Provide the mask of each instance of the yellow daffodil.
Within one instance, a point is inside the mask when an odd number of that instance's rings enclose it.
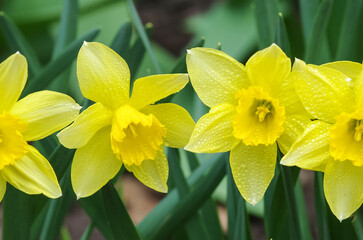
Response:
[[[205,152],[210,153],[230,151],[230,164],[235,182],[241,194],[248,202],[255,204],[262,198],[274,175],[277,152],[277,142],[282,152],[286,153],[289,148],[309,120],[304,109],[288,79],[291,68],[290,60],[277,45],[273,44],[269,47],[254,54],[248,61],[245,66],[221,51],[205,48],[195,48],[188,51],[187,58],[187,68],[193,86],[202,101],[212,109],[198,121],[186,149],[193,152]]]
[[[27,143],[27,141],[35,141],[43,138],[57,131],[71,123],[79,113],[80,107],[73,99],[66,95],[60,93],[49,91],[42,91],[30,94],[22,99],[18,101],[27,79],[27,61],[19,52],[11,56],[0,64],[0,202],[6,190],[6,182],[28,194],[38,194],[42,193],[51,198],[56,198],[61,196],[61,191],[55,174],[49,162],[32,146]]]
[[[363,143],[362,139],[363,127],[363,76],[361,64],[347,61],[330,63],[322,66],[306,65],[303,61],[296,59],[291,76],[297,93],[306,109],[315,120],[310,123],[304,132],[291,147],[289,153],[282,159],[281,163],[288,166],[297,166],[306,169],[324,172],[324,193],[331,210],[339,220],[346,219],[360,207],[363,202]]]
[[[194,126],[194,122],[186,110],[177,105],[170,103],[151,105],[157,101],[181,90],[188,82],[188,74],[170,74],[149,76],[138,79],[134,82],[131,98],[129,96],[130,73],[126,62],[111,49],[100,43],[85,43],[79,53],[77,63],[77,74],[81,91],[85,97],[96,103],[80,114],[73,124],[58,134],[60,142],[67,148],[77,148],[74,158],[71,171],[71,177],[73,188],[78,198],[90,196],[104,185],[117,174],[123,163],[127,170],[131,172],[142,182],[149,187],[161,192],[167,192],[168,164],[164,151],[163,145],[177,148],[184,147],[188,141]]]

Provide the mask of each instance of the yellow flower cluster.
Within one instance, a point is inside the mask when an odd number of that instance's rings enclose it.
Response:
[[[167,192],[167,181],[169,173],[168,162],[164,153],[164,146],[179,148],[198,153],[230,152],[230,165],[235,182],[241,194],[248,202],[255,204],[261,200],[274,175],[277,155],[279,150],[285,155],[280,162],[284,165],[324,172],[324,190],[329,206],[340,221],[350,216],[363,202],[363,100],[363,77],[362,64],[346,61],[329,63],[320,66],[308,65],[297,58],[291,69],[291,61],[276,44],[254,54],[247,62],[245,66],[221,51],[207,48],[195,48],[188,50],[187,59],[188,74],[163,74],[144,77],[136,80],[130,95],[130,73],[127,63],[115,52],[101,43],[85,43],[79,53],[77,61],[77,75],[82,94],[95,103],[79,114],[80,106],[67,95],[49,91],[42,91],[31,94],[18,101],[27,79],[27,64],[25,58],[18,52],[0,64],[0,201],[5,193],[6,182],[29,194],[44,194],[52,199],[61,196],[61,191],[55,174],[50,164],[29,142],[41,139],[65,127],[57,136],[61,144],[68,148],[76,149],[71,169],[72,186],[78,198],[92,195],[114,177],[123,165],[147,186],[161,192]],[[188,83],[189,78],[198,96],[211,110],[195,123],[186,110],[173,103],[154,103],[181,90]]]

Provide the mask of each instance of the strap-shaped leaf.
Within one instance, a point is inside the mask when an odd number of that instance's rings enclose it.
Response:
[[[69,66],[76,57],[79,49],[82,45],[84,41],[91,41],[99,34],[99,29],[93,29],[80,38],[72,42],[57,58],[53,60],[47,65],[33,78],[29,82],[24,90],[22,95],[24,96],[32,92],[37,91],[43,89],[51,83],[54,79],[57,76],[66,68]]]
[[[27,59],[29,66],[30,71],[33,75],[39,72],[41,68],[41,64],[38,58],[28,42],[14,23],[4,12],[0,12],[0,26],[7,43],[10,47],[13,52],[20,51]]]
[[[186,197],[180,200],[179,199],[175,190],[171,191],[143,220],[137,227],[142,237],[149,239],[159,240],[164,239],[168,236],[179,226],[189,219],[190,216],[197,211],[210,196],[211,194],[223,178],[226,172],[225,166],[227,159],[225,153],[221,159],[217,158],[209,161],[198,168],[193,173],[188,179],[188,184],[195,186]]]

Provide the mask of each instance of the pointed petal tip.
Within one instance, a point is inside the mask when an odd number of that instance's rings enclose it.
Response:
[[[187,51],[187,54],[191,54],[192,53],[190,49],[185,50]]]
[[[83,43],[84,46],[87,46],[88,44],[85,40]]]
[[[18,50],[15,54],[21,54]]]

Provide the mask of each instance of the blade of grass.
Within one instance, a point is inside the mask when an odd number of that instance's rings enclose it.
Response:
[[[186,197],[180,200],[179,199],[175,191],[170,192],[143,220],[137,227],[142,237],[150,239],[160,240],[165,238],[170,235],[173,230],[187,220],[196,210],[200,208],[203,204],[210,196],[219,183],[223,178],[225,174],[225,165],[227,160],[224,154],[223,160],[218,158],[211,160],[207,163],[202,165],[197,169],[193,173],[188,179],[188,184],[191,186],[195,186]]]
[[[78,51],[82,45],[84,41],[90,41],[94,39],[99,33],[99,29],[93,29],[86,34],[80,38],[72,42],[57,58],[53,60],[48,64],[33,78],[31,80],[24,90],[22,95],[25,96],[32,92],[42,90],[52,82],[54,78],[60,74],[63,70],[69,66],[76,57],[78,53]]]
[[[38,58],[28,42],[14,23],[4,12],[0,11],[0,26],[6,41],[10,48],[14,52],[18,51],[26,57],[29,65],[29,69],[32,75],[38,73],[41,69],[41,64]]]
[[[101,190],[103,202],[104,202],[105,212],[110,223],[110,226],[114,234],[115,238],[121,240],[123,239],[128,240],[132,240],[134,239],[139,240],[141,239],[128,213],[126,208],[123,203],[113,185],[110,182],[104,186]]]
[[[157,72],[157,73],[161,73],[161,69],[155,55],[150,43],[150,41],[147,34],[144,29],[143,25],[138,14],[135,6],[132,0],[127,0],[131,13],[132,20],[137,31],[145,47],[151,58],[154,65],[155,69]]]
[[[315,16],[311,34],[310,37],[307,47],[305,55],[305,60],[310,63],[315,63],[320,53],[320,49],[325,36],[327,28],[331,13],[332,5],[332,0],[323,0],[320,5],[318,10]]]
[[[178,150],[173,148],[168,148],[168,157],[170,176],[172,178],[181,200],[190,192],[188,184],[180,167],[180,162]],[[202,221],[200,214],[197,211],[185,224],[186,230],[188,235],[188,239],[193,240],[206,239],[206,240],[210,239],[209,235],[208,235],[206,227]]]
[[[260,44],[259,43],[260,48],[264,48],[270,45],[274,42],[275,38],[276,26],[276,17],[278,14],[278,4],[277,0],[256,0],[254,1],[255,5],[255,14],[256,18]]]
[[[345,10],[343,19],[339,33],[339,38],[336,55],[335,59],[340,60],[346,60],[351,59],[351,55],[352,57],[356,51],[356,44],[358,33],[359,20],[361,16],[361,12],[363,3],[363,1],[346,0],[345,5]]]
[[[122,57],[126,57],[125,56],[129,48],[131,38],[132,34],[132,26],[131,22],[125,22],[120,28],[114,38],[111,44],[111,48],[116,52]]]

